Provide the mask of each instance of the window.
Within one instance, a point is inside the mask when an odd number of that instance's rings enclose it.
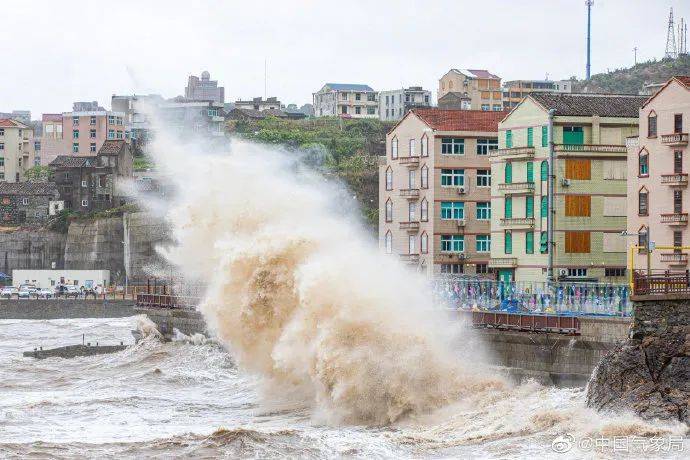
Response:
[[[409,202],[408,205],[408,221],[411,222],[416,221],[416,203],[414,202]]]
[[[409,170],[408,173],[408,189],[412,189],[416,188],[416,171],[414,170]]]
[[[533,129],[532,127],[528,127],[527,130],[527,145],[528,147],[532,147],[534,146],[533,139]]]
[[[392,234],[390,230],[386,233],[385,238],[385,245],[387,255],[392,253]]]
[[[479,187],[491,187],[491,171],[483,169],[477,169],[476,184]]]
[[[584,144],[584,134],[582,126],[563,126],[563,143],[567,145],[580,145]]]
[[[79,123],[79,118],[78,116],[74,116],[73,115],[72,120],[73,125],[78,125]]]
[[[370,115],[375,115],[376,112],[376,108],[374,107],[367,107],[367,114]]]
[[[0,143],[0,150],[4,150],[4,143]]]
[[[476,152],[477,155],[488,155],[490,152],[498,149],[498,139],[477,139]]]
[[[649,156],[647,151],[644,147],[638,154],[638,176],[649,176]]]
[[[461,274],[464,272],[463,265],[459,264],[441,264],[441,273],[444,274]]]
[[[83,207],[87,207],[88,205],[88,201],[86,200],[82,200],[81,202],[81,206]]]
[[[416,236],[414,235],[408,235],[408,253],[411,254],[416,254]]]
[[[533,218],[534,216],[534,196],[526,196],[525,199],[525,216],[528,218]]]
[[[683,133],[683,115],[681,114],[675,114],[674,117],[674,133]]]
[[[548,161],[545,160],[541,162],[540,169],[540,176],[541,181],[547,181],[548,179]]]
[[[487,274],[489,273],[489,269],[487,264],[476,264],[476,274]]]
[[[427,157],[429,153],[428,150],[428,137],[425,133],[422,137],[421,142],[421,156],[423,157]]]
[[[657,118],[656,114],[653,110],[648,116],[648,132],[647,137],[656,137],[657,135]]]
[[[28,205],[29,203],[29,202],[28,198],[22,198],[22,205]]]
[[[360,101],[361,99],[361,93],[355,93],[355,99],[356,101]]]
[[[4,128],[0,128],[0,137],[4,136]]]
[[[534,179],[533,162],[527,162],[526,167],[526,182],[534,182]]]
[[[585,268],[568,268],[567,272],[568,274],[567,276],[571,278],[583,278],[587,276],[587,269]]]
[[[591,217],[591,195],[565,195],[565,216],[582,217]]]
[[[565,253],[590,253],[590,231],[565,231]]]
[[[397,159],[398,157],[398,141],[397,137],[394,137],[391,142],[391,155],[392,159]]]
[[[109,130],[108,131],[108,136],[107,134],[108,139],[114,139],[115,137],[115,131],[111,129]]]
[[[505,136],[506,135],[505,141],[506,145],[506,148],[512,148],[513,144],[512,135],[512,131],[510,130],[506,130]]]
[[[540,234],[540,254],[544,254],[548,253],[548,235],[546,231],[542,231]]]
[[[90,125],[96,125],[96,118],[95,116],[91,116],[90,119]]]
[[[90,138],[96,138],[96,131],[95,129],[91,129],[90,132]]]
[[[481,110],[484,111],[490,111],[490,104],[481,104]],[[487,93],[486,93],[487,95],[489,94]],[[484,94],[483,92],[482,94]]]
[[[355,114],[361,114],[361,107],[357,106],[356,108],[355,106]]]
[[[428,202],[425,197],[421,202],[420,205],[420,215],[421,221],[425,221],[424,222],[428,221]]]
[[[347,106],[341,106],[341,112],[342,114],[346,114],[348,113],[348,109]]]
[[[385,178],[386,190],[392,190],[393,188],[393,172],[391,167],[388,167],[385,174]]]
[[[464,251],[464,235],[441,235],[441,252],[454,252],[458,253]]]
[[[460,186],[464,186],[464,169],[441,169],[441,186],[447,187]]]
[[[410,139],[409,142],[409,156],[415,156],[415,143],[416,145],[415,139]]]
[[[108,118],[108,123],[111,124],[115,124],[115,116],[111,115],[109,115]]]
[[[464,219],[464,202],[455,202],[445,201],[441,203],[441,219],[447,219],[445,220],[454,219]]]
[[[512,197],[510,196],[506,196],[504,200],[504,218],[508,219],[512,218]]]
[[[528,254],[533,254],[534,252],[534,232],[530,231],[525,233],[525,253]]]
[[[98,176],[99,187],[106,187],[107,185],[107,175],[103,174]]]
[[[493,111],[502,111],[503,109],[502,105],[500,104],[494,104],[493,107]]]
[[[541,127],[541,146],[544,147],[548,147],[548,127],[549,126],[545,125]]]
[[[639,252],[646,252],[647,246],[648,248],[647,232],[647,228],[643,225],[638,231],[638,246],[640,247]]]
[[[81,183],[81,187],[85,188],[88,187],[88,182],[84,180],[82,180]]]
[[[393,204],[390,198],[386,201],[385,216],[385,218],[386,222],[392,222],[393,218]]]
[[[485,253],[490,252],[490,250],[491,240],[490,235],[477,235],[476,238],[476,251],[479,252]]]
[[[674,151],[674,173],[677,174],[682,174],[683,172],[682,162],[683,158],[683,152],[681,151]]]
[[[91,153],[95,153],[96,151],[96,143],[90,143],[90,151]]]
[[[4,157],[0,157],[0,167],[4,167]]]
[[[512,163],[508,161],[505,165],[504,174],[504,182],[508,184],[508,183],[512,183]]]
[[[464,154],[464,139],[460,138],[442,138],[441,149],[441,154]]]
[[[422,233],[421,237],[420,238],[420,247],[421,253],[426,254],[428,253],[428,236],[426,233]]]
[[[72,152],[74,153],[78,153],[79,149],[79,144],[77,143],[73,143],[72,146]]]
[[[343,95],[342,96],[341,99],[343,100],[347,100],[348,98],[348,94],[349,93],[345,92],[341,94]]]
[[[476,218],[479,220],[491,220],[491,202],[477,202],[476,207]]]
[[[40,151],[41,149],[41,142],[39,141],[34,141],[34,150],[36,151]]]
[[[567,158],[565,161],[565,178],[569,179],[578,180],[591,180],[591,163],[590,159],[581,159]]]
[[[682,213],[682,190],[674,190],[673,194],[674,202],[674,213],[679,214],[677,213]]]
[[[605,277],[624,277],[626,272],[626,268],[605,268]]]
[[[541,210],[540,214],[542,218],[544,218],[548,217],[548,196],[545,195],[541,197],[541,201],[540,206]]]
[[[79,137],[79,131],[77,130],[73,130],[73,139],[78,139]]]
[[[421,169],[421,188],[426,189],[428,188],[428,167],[424,164]]]
[[[512,232],[508,231],[505,231],[504,236],[504,253],[507,254],[512,254]]]
[[[676,253],[680,253],[682,249],[681,249],[683,245],[682,242],[682,238],[683,232],[681,231],[674,231],[673,234],[673,240],[674,252]]]

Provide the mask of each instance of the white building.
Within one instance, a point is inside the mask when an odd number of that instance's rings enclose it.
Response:
[[[269,110],[281,110],[281,102],[275,97],[269,97],[265,99],[261,97],[256,97],[252,99],[243,101],[238,99],[234,104],[234,108],[243,109],[247,109],[260,111]]]
[[[394,90],[379,92],[379,118],[383,121],[398,121],[412,108],[431,107],[431,91],[425,90],[419,86],[414,87],[404,88]]]
[[[110,270],[25,270],[12,270],[12,279],[13,285],[17,287],[23,284],[32,284],[39,288],[52,288],[60,284],[77,286],[86,288],[105,287],[110,284]]]
[[[326,83],[319,91],[313,94],[314,106],[314,113],[316,117],[329,116],[338,116],[346,118],[378,118],[378,93],[369,86],[361,84],[350,84]]]

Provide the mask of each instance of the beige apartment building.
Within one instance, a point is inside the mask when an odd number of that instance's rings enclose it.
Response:
[[[403,261],[430,276],[443,273],[489,276],[489,262],[491,246],[491,176],[489,156],[498,146],[497,134],[498,122],[504,116],[503,112],[415,108],[410,110],[386,136],[387,154],[379,169],[379,238],[381,250]]]
[[[690,76],[673,77],[644,103],[639,113],[640,132],[638,137],[628,138],[628,181],[627,194],[628,212],[627,231],[634,238],[629,238],[628,244],[636,244],[647,247],[647,237],[658,247],[679,247],[676,249],[653,249],[651,256],[651,268],[657,270],[685,271],[688,267],[688,250],[679,249],[683,246],[690,246],[687,205],[690,201],[688,190],[688,173],[690,162],[688,155],[688,123],[690,119]],[[646,251],[635,251],[633,260],[635,269],[646,269]]]
[[[24,173],[34,165],[34,146],[33,131],[31,127],[13,119],[0,119],[0,181],[13,182],[20,182],[24,181]]]
[[[464,109],[490,111],[503,111],[503,93],[501,89],[501,78],[486,70],[472,69],[451,69],[439,79],[438,104],[440,108]]]
[[[63,119],[62,114],[42,114],[42,134],[40,140],[40,158],[41,165],[47,165],[59,155],[66,155],[68,152],[65,147],[63,136]],[[37,157],[39,156],[39,152],[37,151]]]
[[[549,80],[516,80],[503,82],[503,103],[506,110],[516,107],[523,98],[532,93],[545,92],[568,93],[572,93],[572,82],[568,80],[553,81]]]
[[[531,93],[499,124],[499,149],[491,154],[492,184],[492,236],[491,265],[501,280],[532,281],[562,280],[569,281],[625,282],[626,254],[626,238],[620,235],[626,228],[626,178],[627,164],[626,137],[637,134],[638,126],[637,112],[646,99],[638,96],[620,95]]]
[[[357,84],[326,83],[318,92],[313,93],[314,113],[316,117],[329,116],[337,116],[347,118],[379,118],[379,112],[378,93],[372,89],[369,85]]]

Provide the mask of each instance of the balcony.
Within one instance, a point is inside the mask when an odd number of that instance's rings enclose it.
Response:
[[[420,160],[419,156],[410,156],[406,157],[400,157],[399,159],[399,163],[406,166],[411,169],[417,168],[419,165]]]
[[[666,174],[661,176],[661,184],[666,185],[672,187],[686,187],[688,184],[688,174],[682,173],[680,174]]]
[[[661,143],[668,146],[673,147],[678,147],[687,146],[688,142],[688,133],[676,133],[672,134],[661,135]]]
[[[535,186],[534,182],[517,182],[515,183],[502,183],[498,184],[498,191],[507,194],[513,195],[526,194],[533,194],[534,192]]]
[[[556,153],[562,153],[567,155],[565,156],[605,156],[613,154],[627,154],[627,145],[587,144],[557,144],[553,146]]]
[[[400,227],[398,227],[402,230],[406,230],[409,233],[415,233],[419,231],[420,226],[420,222],[418,221],[409,221],[405,222],[400,222]]]
[[[400,192],[400,197],[405,198],[409,200],[415,200],[419,198],[420,189],[401,189]]]
[[[670,225],[671,226],[686,226],[688,222],[688,213],[672,213],[668,214],[661,214],[661,223]]]
[[[535,224],[535,219],[532,217],[523,217],[519,218],[504,218],[500,219],[501,226],[507,229],[513,229],[517,230],[522,229],[533,229]]]
[[[688,253],[661,253],[661,262],[666,263],[672,266],[686,266],[688,263]]]
[[[467,259],[467,255],[462,252],[441,252],[437,253],[435,259],[438,261],[447,263],[454,262],[463,262]]]
[[[535,147],[515,147],[517,148],[496,149],[498,150],[491,151],[490,155],[492,158],[523,159],[529,159],[534,157],[535,151]]]
[[[513,268],[517,267],[518,263],[516,258],[507,257],[509,258],[491,258],[489,262],[489,266],[493,268]]]
[[[406,264],[411,265],[417,265],[419,262],[420,257],[419,254],[400,254],[401,261]]]

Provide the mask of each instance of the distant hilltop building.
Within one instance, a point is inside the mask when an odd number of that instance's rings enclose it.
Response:
[[[479,69],[451,69],[439,79],[438,102],[439,108],[468,110],[503,111],[503,94],[501,90],[501,78],[487,70]]]
[[[383,121],[395,121],[399,120],[412,108],[431,107],[431,92],[422,88],[421,86],[414,86],[412,87],[393,90],[379,92],[379,118]]]
[[[210,80],[210,73],[207,71],[203,71],[200,78],[193,75],[189,76],[187,85],[185,89],[185,98],[189,100],[197,100],[210,101],[223,104],[224,102],[224,87],[219,87],[218,82],[214,80]]]
[[[23,123],[27,123],[27,124],[31,122],[31,112],[28,110],[14,110],[11,112],[0,112],[0,118],[5,119],[12,119],[17,120]]]
[[[520,101],[529,94],[534,93],[543,92],[572,93],[572,82],[568,80],[553,81],[547,80],[515,80],[504,82],[503,89],[503,104],[505,109],[510,109],[517,106]]]
[[[348,118],[378,118],[378,93],[368,85],[362,84],[354,84],[326,83],[319,91],[313,94],[315,116],[319,117],[324,116],[338,116]]]
[[[275,97],[269,97],[264,100],[262,97],[255,97],[250,100],[241,101],[243,100],[237,100],[234,105],[234,108],[241,109],[249,109],[258,111],[271,110],[281,110],[281,102]]]

